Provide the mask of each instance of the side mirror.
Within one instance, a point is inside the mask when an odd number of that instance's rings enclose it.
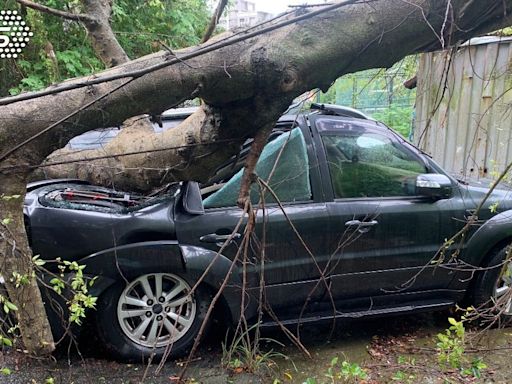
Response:
[[[204,214],[204,208],[201,194],[199,184],[195,182],[190,181],[185,183],[183,195],[182,200],[183,207],[185,211],[190,214],[196,215],[200,215]]]
[[[421,196],[430,197],[434,199],[442,199],[451,197],[453,192],[452,183],[450,179],[446,176],[441,174],[421,174],[416,177],[415,186],[415,194]]]

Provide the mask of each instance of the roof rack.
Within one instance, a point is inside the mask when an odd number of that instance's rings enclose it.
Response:
[[[358,118],[368,120],[374,120],[362,112],[352,108],[344,106],[329,104],[312,103],[310,107],[312,110],[316,110],[321,111],[325,114],[330,115]]]

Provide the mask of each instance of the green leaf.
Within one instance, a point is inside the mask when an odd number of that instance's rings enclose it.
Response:
[[[13,303],[9,301],[5,301],[4,305],[5,305],[11,310],[16,311],[18,310],[17,306]]]
[[[4,375],[11,375],[11,373],[12,373],[10,369],[6,367],[0,369],[0,373]]]
[[[35,265],[39,267],[45,265],[46,263],[47,262],[41,259],[40,260],[40,255],[37,255],[33,257],[32,260]]]

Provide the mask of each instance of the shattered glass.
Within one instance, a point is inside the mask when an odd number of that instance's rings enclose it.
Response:
[[[283,134],[266,145],[262,152],[255,171],[257,175],[268,183],[281,202],[305,201],[310,200],[312,195],[309,178],[309,166],[306,143],[300,129],[296,128]],[[243,169],[236,174],[220,189],[204,200],[204,208],[211,208],[235,206],[240,188]],[[256,182],[251,188],[250,194],[252,203],[257,205],[261,191]],[[265,191],[265,203],[272,203],[277,202],[269,191]]]
[[[162,202],[169,201],[173,198],[176,192],[177,185],[170,189],[160,196],[147,197],[136,194],[129,194],[125,192],[118,192],[114,190],[97,186],[87,185],[54,184],[42,190],[39,196],[39,202],[43,205],[58,208],[93,211],[107,213],[128,213],[155,204]]]

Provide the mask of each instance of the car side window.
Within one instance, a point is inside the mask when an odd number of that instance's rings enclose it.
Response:
[[[335,196],[335,198],[380,197],[406,196],[411,195],[410,190],[411,181],[418,175],[427,172],[425,165],[418,160],[398,143],[391,140],[387,136],[372,132],[348,132],[343,134],[329,135],[323,135],[322,138],[325,150]]]
[[[309,174],[309,164],[305,140],[299,128],[295,128],[289,132],[284,133],[266,145],[256,166],[256,173],[259,177],[267,182],[281,202],[287,202],[306,201],[312,198]],[[205,208],[213,208],[235,206],[240,188],[243,168],[217,191],[206,198],[203,202]],[[257,204],[260,197],[259,189],[256,182],[251,188],[251,200],[253,204]],[[275,203],[276,201],[270,192],[265,192],[265,203]]]

